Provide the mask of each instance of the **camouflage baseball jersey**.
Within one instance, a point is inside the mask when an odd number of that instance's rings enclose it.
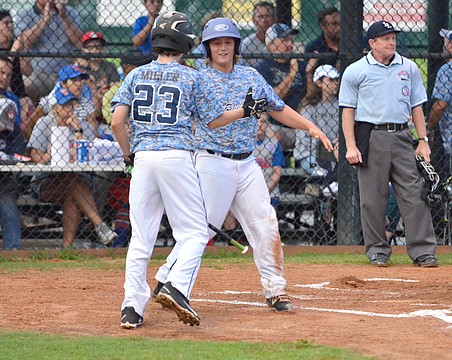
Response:
[[[199,119],[196,125],[196,139],[198,149],[206,149],[228,154],[252,152],[256,145],[257,119],[253,117],[241,119],[225,126],[212,130],[207,125],[225,111],[234,109],[241,108],[249,88],[253,88],[253,98],[266,98],[269,104],[269,111],[280,111],[285,107],[285,103],[278,97],[271,87],[255,69],[245,66],[235,65],[230,75],[210,67],[199,71],[199,92],[197,98],[198,115]]]
[[[157,151],[174,149],[191,150],[195,149],[192,130],[195,108],[195,88],[197,84],[198,75],[195,70],[175,62],[167,64],[160,64],[153,60],[151,63],[133,70],[126,78],[113,98],[111,105],[113,113],[115,107],[121,104],[130,106],[131,151],[135,153],[139,151]]]

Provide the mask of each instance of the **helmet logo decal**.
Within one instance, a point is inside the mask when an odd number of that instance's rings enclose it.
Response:
[[[229,28],[229,26],[225,24],[219,24],[214,27],[215,32],[216,31],[227,31]]]

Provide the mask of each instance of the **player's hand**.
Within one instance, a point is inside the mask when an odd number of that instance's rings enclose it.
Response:
[[[252,87],[250,87],[246,96],[242,107],[244,110],[244,117],[248,117],[253,116],[257,118],[259,118],[262,113],[267,111],[268,107],[268,103],[266,99],[264,98],[257,99],[253,99],[253,94]]]
[[[333,146],[331,142],[321,130],[316,127],[315,127],[309,130],[309,132],[310,136],[315,139],[318,140],[320,140],[326,149],[326,150],[330,152],[333,151]]]
[[[135,154],[131,153],[133,154],[125,155],[124,154],[123,160],[125,165],[124,169],[124,173],[128,176],[126,177],[131,177],[132,175],[132,171],[134,167],[134,158]]]

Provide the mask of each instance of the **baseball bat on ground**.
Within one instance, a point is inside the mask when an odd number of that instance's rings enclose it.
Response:
[[[235,240],[233,238],[223,231],[219,229],[213,225],[209,223],[208,226],[211,230],[215,231],[220,237],[227,241],[228,241],[229,244],[234,246],[241,250],[242,254],[246,254],[247,253],[249,248],[248,246],[244,246]]]

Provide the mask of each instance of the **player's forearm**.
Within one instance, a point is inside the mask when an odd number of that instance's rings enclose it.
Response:
[[[111,126],[117,142],[118,142],[124,155],[130,155],[131,153],[130,147],[129,138],[126,127],[126,123],[129,117],[130,107],[125,105],[118,105],[115,109],[112,118],[112,122]]]
[[[433,105],[430,114],[428,122],[428,128],[433,130],[437,127],[441,119],[444,114],[447,107],[447,102],[446,102],[442,100],[437,100]]]
[[[282,111],[273,111],[269,112],[270,116],[275,119],[279,122],[289,127],[298,129],[310,132],[312,129],[316,128],[314,124],[306,118],[298,113],[289,106],[286,105]]]
[[[211,129],[215,129],[229,124],[239,119],[243,118],[244,114],[244,112],[243,108],[239,108],[241,109],[236,109],[223,112],[221,115],[209,123],[208,126]]]

